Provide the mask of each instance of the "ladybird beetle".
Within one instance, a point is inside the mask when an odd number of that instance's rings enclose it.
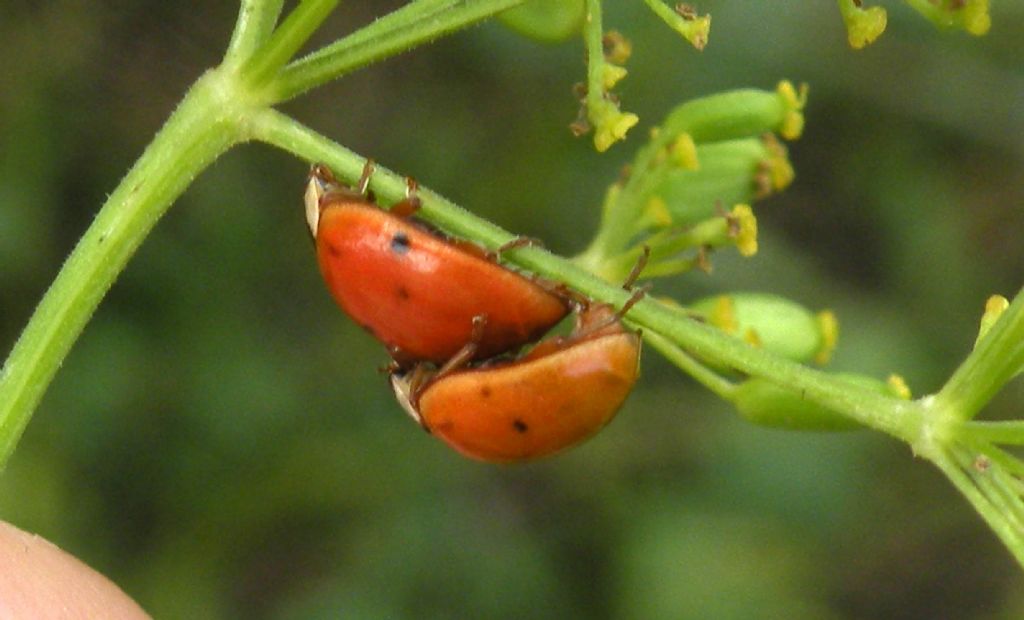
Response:
[[[470,358],[485,359],[533,342],[570,312],[564,299],[529,279],[498,264],[476,245],[446,238],[407,216],[419,208],[414,184],[410,179],[408,197],[386,212],[367,200],[366,188],[373,166],[369,160],[355,189],[338,185],[326,166],[313,166],[305,195],[307,221],[315,241],[318,261],[328,289],[344,311],[386,345],[400,366],[423,360],[442,363],[461,351],[473,336],[474,325],[483,323]]]
[[[570,336],[545,339],[523,356],[513,361],[491,361],[459,370],[439,371],[433,376],[421,365],[409,372],[392,374],[391,382],[400,403],[424,428],[467,456],[484,461],[511,462],[532,459],[551,454],[581,441],[596,433],[612,419],[630,392],[638,375],[640,344],[639,335],[623,327],[616,312],[608,305],[596,304],[585,308],[577,314],[576,326]]]

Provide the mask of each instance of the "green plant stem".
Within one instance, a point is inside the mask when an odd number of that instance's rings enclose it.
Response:
[[[962,467],[969,472],[975,483],[989,498],[992,503],[998,508],[1002,519],[1006,520],[1015,532],[1015,538],[1024,545],[1024,539],[1021,535],[1024,530],[1024,507],[1014,485],[1010,483],[1010,476],[1001,468],[988,466],[984,471],[976,465],[976,460]]]
[[[964,423],[962,427],[967,434],[977,439],[999,444],[1024,445],[1024,421],[1020,420],[995,422],[987,421],[969,421]]]
[[[661,0],[644,0],[645,4],[661,19],[671,26],[673,26],[675,21],[681,17]]]
[[[253,55],[251,63],[242,70],[242,74],[250,85],[254,85],[272,83],[272,79],[297,52],[322,23],[338,4],[338,0],[303,0],[274,32],[268,41]]]
[[[97,306],[138,246],[168,207],[200,172],[237,141],[239,134],[234,113],[239,104],[237,98],[224,96],[233,90],[224,86],[222,74],[211,71],[198,80],[137,162],[106,201],[95,219],[74,249],[35,311],[8,358],[0,375],[0,469],[4,466],[53,376]]]
[[[976,454],[980,455],[999,466],[1008,474],[1018,479],[1018,483],[1020,482],[1019,478],[1024,475],[1024,463],[1020,459],[1006,451],[988,442],[971,439],[963,443],[973,450]]]
[[[604,102],[605,92],[603,81],[603,75],[605,64],[604,58],[602,12],[601,0],[586,0],[586,13],[583,30],[584,40],[587,56],[587,91],[585,96],[587,109],[591,111],[595,110]]]
[[[947,453],[942,453],[931,459],[954,485],[967,499],[1009,550],[1021,566],[1024,566],[1024,542],[1019,529],[1015,528],[1011,520],[1005,515],[1000,510],[953,459]]]
[[[236,24],[225,57],[225,65],[232,63],[242,63],[249,60],[253,54],[271,35],[282,10],[283,6],[283,0],[242,0]]]
[[[643,333],[644,339],[648,342],[669,361],[689,375],[693,377],[705,387],[723,400],[731,402],[735,397],[736,386],[730,381],[721,376],[703,364],[674,344],[658,334],[649,331]]]
[[[657,332],[701,359],[734,368],[750,376],[762,377],[787,389],[799,392],[806,399],[843,414],[865,425],[887,433],[915,446],[919,445],[925,428],[925,409],[918,401],[905,401],[873,392],[819,371],[771,354],[722,333],[717,329],[687,318],[684,312],[648,299],[637,304],[628,316],[639,325]]]
[[[867,426],[880,430],[913,444],[919,443],[924,427],[924,408],[918,403],[884,396],[747,345],[713,328],[693,320],[682,312],[649,298],[640,301],[627,316],[634,323],[701,358],[733,368],[752,376],[760,376],[804,395],[807,399],[844,414]],[[331,166],[340,177],[352,183],[357,178],[366,159],[273,110],[263,110],[252,117],[249,128],[252,137],[282,148],[310,161],[321,161]],[[629,297],[629,293],[566,260],[537,247],[526,247],[502,253],[503,259],[548,278],[565,283],[589,297],[621,307]],[[423,204],[420,214],[453,234],[476,241],[492,249],[515,239],[514,235],[462,209],[427,189],[422,189],[420,194]],[[405,194],[405,178],[379,167],[369,183],[375,193],[386,201],[396,201]]]
[[[252,115],[247,121],[247,130],[252,139],[259,140],[286,150],[311,163],[320,162],[327,164],[340,179],[354,184],[361,174],[366,158],[312,130],[284,114],[272,109],[263,109]],[[475,217],[467,211],[426,188],[421,188],[417,191],[423,203],[419,214],[443,228],[494,249],[517,237],[488,222]],[[406,178],[377,164],[368,186],[378,198],[385,202],[395,202],[406,196]],[[511,250],[507,254],[516,254],[521,250]]]
[[[963,420],[973,418],[1013,376],[1020,372],[1024,363],[1024,290],[1022,290],[963,362],[936,396],[937,405],[951,411],[955,417]]]
[[[504,10],[522,4],[523,0],[418,0],[388,14],[362,29],[285,67],[270,88],[270,99],[275,102],[286,101],[310,89],[371,63],[396,54],[482,20]]]
[[[1024,549],[1024,503],[1010,481],[1011,476],[1005,469],[978,457],[986,449],[961,445],[951,449],[950,453],[958,464],[961,470],[967,473],[973,484],[984,494],[986,498],[997,510],[997,519],[1005,524],[1006,529],[1012,533],[1012,544]]]

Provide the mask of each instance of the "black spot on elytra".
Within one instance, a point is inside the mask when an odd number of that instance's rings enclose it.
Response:
[[[328,253],[334,258],[339,258],[342,254],[341,249],[336,245],[332,243],[327,243],[327,249]]]
[[[410,248],[410,241],[408,236],[403,232],[396,232],[392,238],[390,244],[392,251],[398,254],[404,254],[408,252]]]
[[[408,289],[403,286],[399,286],[396,290],[396,294],[398,298],[404,301],[410,299],[410,293]]]
[[[519,433],[526,433],[528,430],[528,426],[523,420],[519,419],[515,419],[512,424],[514,429]]]
[[[490,397],[492,393],[491,388],[487,385],[485,385],[480,388],[480,397],[486,399]]]

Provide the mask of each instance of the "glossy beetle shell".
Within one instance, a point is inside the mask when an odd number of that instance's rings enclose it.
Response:
[[[532,459],[548,455],[577,443],[596,433],[612,419],[632,389],[638,375],[640,340],[638,335],[625,330],[616,322],[613,326],[581,339],[571,338],[540,343],[538,354],[529,354],[520,360],[452,372],[429,382],[417,395],[405,376],[392,376],[392,384],[401,403],[427,429],[466,456],[486,461],[509,462]]]
[[[344,311],[388,346],[399,363],[424,360],[442,363],[457,353],[473,336],[473,317],[486,316],[486,322],[474,357],[481,360],[519,347],[535,340],[569,312],[565,302],[536,283],[484,257],[482,251],[473,252],[426,229],[406,217],[400,217],[376,207],[352,191],[326,192],[317,197],[318,218],[309,220],[315,236],[318,261],[328,289]]]

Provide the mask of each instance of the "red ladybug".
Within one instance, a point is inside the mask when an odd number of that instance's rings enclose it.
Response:
[[[536,458],[551,454],[581,441],[594,434],[612,419],[632,389],[638,375],[640,344],[639,335],[625,329],[611,306],[601,304],[587,307],[578,314],[576,327],[570,336],[544,340],[516,361],[493,361],[461,370],[441,371],[432,377],[422,364],[410,372],[393,374],[391,381],[399,401],[424,428],[467,456],[484,461],[511,462]]]
[[[311,172],[305,198],[307,219],[316,243],[317,258],[327,287],[342,309],[388,347],[396,361],[404,365],[424,360],[442,364],[460,352],[470,340],[476,345],[467,357],[484,360],[534,341],[569,312],[564,300],[533,281],[495,263],[476,245],[450,240],[406,216],[419,207],[411,180],[409,196],[386,212],[367,200],[366,188],[373,164],[368,162],[356,190],[338,185],[327,168],[316,165]],[[479,333],[474,337],[474,324]]]

